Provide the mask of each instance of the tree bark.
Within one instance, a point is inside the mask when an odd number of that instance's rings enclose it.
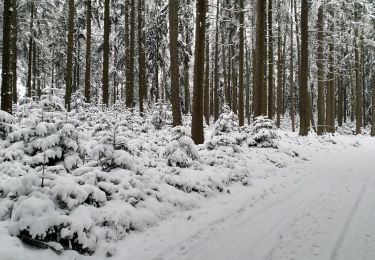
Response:
[[[146,61],[144,45],[144,34],[143,30],[144,26],[144,17],[145,0],[139,0],[138,5],[138,42],[139,52],[138,56],[139,60],[138,59],[139,65],[139,107],[141,116],[143,115],[144,111],[144,99],[146,96],[147,91],[146,90]]]
[[[181,125],[181,111],[180,104],[179,81],[179,77],[178,42],[178,11],[179,7],[178,4],[178,0],[169,0],[169,27],[170,49],[170,57],[171,79],[171,101],[172,105],[173,125],[174,127],[180,125]]]
[[[244,78],[244,28],[245,24],[244,23],[244,0],[240,0],[240,8],[239,21],[240,25],[239,32],[239,85],[239,109],[238,113],[239,121],[239,125],[242,126],[244,125],[244,82],[243,84]]]
[[[308,42],[309,38],[308,31],[308,0],[301,0],[302,3],[301,8],[301,53],[300,76],[300,128],[299,135],[304,136],[308,135],[309,128],[309,124],[308,103],[308,75],[309,71],[308,64],[308,54],[309,56],[308,47]]]
[[[264,102],[265,89],[264,82],[264,73],[265,75],[264,66],[264,57],[265,48],[264,43],[265,35],[264,31],[265,25],[265,19],[266,1],[262,0],[257,0],[257,7],[256,30],[256,40],[255,63],[255,79],[253,104],[254,108],[253,107],[255,117],[260,116],[265,114],[263,110],[264,106],[263,102]]]
[[[91,10],[91,0],[85,0],[87,1],[86,20],[86,58],[85,79],[85,101],[89,103],[91,100],[91,19],[92,15]]]
[[[219,72],[219,10],[220,0],[217,0],[216,5],[216,13],[215,42],[215,51],[214,78],[214,111],[213,111],[215,121],[218,119],[219,115],[219,81],[220,77]]]
[[[26,91],[27,97],[31,98],[32,96],[32,61],[33,55],[32,57],[33,51],[33,47],[34,41],[33,43],[34,27],[34,1],[32,1],[31,4],[30,10],[31,14],[30,21],[30,27],[29,25],[30,30],[28,54],[28,70],[26,87]]]
[[[273,7],[272,0],[268,0],[268,67],[269,65],[268,72],[268,117],[271,119],[275,118],[274,117],[274,70],[274,66],[273,39]]]
[[[2,72],[1,95],[1,110],[5,111],[12,114],[12,92],[13,74],[12,67],[13,63],[12,59],[13,57],[12,39],[14,31],[12,28],[14,11],[13,13],[13,5],[12,0],[4,0],[4,4],[3,9],[4,7],[3,20],[3,41],[2,64]]]
[[[129,60],[126,79],[127,77],[126,83],[127,81],[126,90],[126,107],[130,108],[134,107],[134,65],[135,57],[134,59],[135,47],[135,0],[130,0],[130,6],[131,10],[130,15],[130,26],[129,53]]]
[[[324,7],[322,4],[319,8],[318,13],[317,28],[318,32],[317,37],[318,44],[317,53],[317,58],[316,62],[318,71],[318,99],[317,103],[318,109],[318,121],[317,134],[322,135],[325,131],[325,106],[324,81],[325,83],[324,74],[324,18]]]
[[[69,111],[71,110],[71,106],[72,84],[72,80],[73,58],[73,52],[74,44],[73,40],[74,28],[74,19],[75,9],[74,0],[67,0],[69,1],[69,5],[68,26],[68,34],[67,53],[66,74],[66,82],[65,103],[65,108]]]
[[[110,33],[110,0],[105,0],[104,7],[104,32],[103,53],[103,69],[102,90],[103,94],[102,101],[103,103],[107,108],[109,104],[109,65],[110,45],[109,41]]]
[[[195,48],[194,75],[193,98],[192,128],[192,138],[196,144],[201,144],[204,142],[203,119],[203,91],[204,71],[205,49],[205,33],[206,11],[206,0],[196,0],[196,17]]]

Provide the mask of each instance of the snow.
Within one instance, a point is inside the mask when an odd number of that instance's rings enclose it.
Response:
[[[147,173],[142,176],[132,175],[132,171],[125,173],[123,169],[113,170],[109,175],[93,168],[79,168],[71,173],[77,180],[59,177],[54,179],[55,184],[51,189],[51,197],[63,202],[71,212],[67,215],[63,215],[49,196],[36,190],[37,179],[23,177],[26,191],[19,188],[20,194],[33,194],[20,200],[13,205],[9,200],[1,199],[0,212],[3,216],[9,207],[14,207],[11,221],[0,221],[0,235],[3,242],[0,248],[0,259],[21,259],[27,254],[29,259],[101,259],[105,256],[110,256],[114,259],[250,259],[299,259],[373,259],[375,255],[375,227],[372,220],[375,214],[374,193],[375,178],[370,171],[375,165],[372,158],[375,148],[375,141],[368,137],[327,136],[320,138],[312,134],[305,138],[297,138],[287,132],[279,131],[279,149],[261,148],[249,148],[231,156],[240,157],[249,169],[248,177],[243,177],[241,183],[224,186],[228,164],[219,163],[214,170],[202,165],[203,172],[196,173],[189,168],[175,168],[176,173],[154,176]],[[61,236],[65,238],[77,236],[83,248],[96,253],[90,256],[67,250],[58,255],[52,249],[34,250],[24,245],[14,236],[26,227],[30,227],[30,235],[41,237],[48,233],[48,226],[62,225]],[[199,150],[203,160],[213,151]],[[89,197],[96,202],[89,205],[81,204]],[[53,243],[48,247],[60,252],[59,245]],[[104,236],[108,238],[97,244],[97,238]],[[215,193],[215,189],[223,189],[224,193]],[[230,156],[226,155],[219,160],[229,160]],[[206,199],[198,194],[210,195]],[[109,194],[113,200],[106,201]],[[198,193],[192,191],[199,188]]]
[[[115,108],[102,111],[78,102],[71,113],[61,113],[59,104],[52,105],[50,100],[59,100],[45,95],[42,108],[39,103],[23,102],[10,120],[6,119],[9,125],[0,140],[0,259],[23,259],[27,253],[30,259],[102,259],[110,255],[113,259],[246,259],[327,259],[341,259],[342,250],[356,237],[356,252],[366,252],[370,260],[374,255],[372,226],[362,224],[372,217],[374,206],[366,194],[371,197],[373,178],[369,169],[373,168],[372,157],[375,141],[368,136],[332,135],[299,137],[294,133],[276,128],[273,121],[263,117],[257,118],[251,126],[238,127],[238,117],[228,110],[211,126],[205,126],[206,142],[196,146],[190,136],[190,118],[185,117],[183,126],[171,128],[170,107],[160,104],[143,118],[132,112]],[[25,109],[30,109],[31,116],[24,115]]]

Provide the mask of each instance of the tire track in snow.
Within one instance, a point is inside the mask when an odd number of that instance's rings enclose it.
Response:
[[[334,248],[331,256],[331,260],[337,260],[340,258],[339,257],[338,253],[341,248],[349,228],[358,210],[358,208],[360,204],[367,189],[369,181],[369,177],[364,184],[361,191],[358,196],[358,197],[353,206],[343,228],[341,232],[338,240]]]

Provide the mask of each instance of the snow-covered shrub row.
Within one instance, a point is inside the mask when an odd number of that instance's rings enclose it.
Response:
[[[216,147],[207,149],[208,145],[196,146],[190,137],[189,120],[185,119],[186,127],[171,128],[171,119],[170,108],[164,105],[159,105],[150,112],[141,117],[137,111],[130,111],[119,105],[109,109],[101,109],[85,104],[79,94],[74,94],[72,112],[66,112],[62,104],[62,99],[54,95],[56,90],[51,89],[45,91],[40,100],[23,99],[13,116],[1,111],[0,118],[0,214],[0,221],[8,221],[10,234],[18,237],[24,242],[36,247],[47,248],[60,252],[64,249],[72,249],[82,253],[92,254],[102,243],[112,243],[124,238],[129,232],[142,230],[156,223],[177,209],[185,210],[194,207],[199,199],[226,190],[226,186],[234,182],[239,182],[246,186],[250,184],[250,171],[245,159],[238,154],[243,143],[243,138],[236,123],[236,116],[228,111],[229,117],[222,116],[223,123],[217,125],[217,135],[222,138]],[[235,141],[224,141],[233,137]],[[227,142],[236,144],[228,147]]]

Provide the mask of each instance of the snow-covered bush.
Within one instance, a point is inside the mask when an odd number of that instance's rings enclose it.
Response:
[[[238,116],[231,111],[230,112],[229,106],[225,106],[224,111],[219,117],[219,118],[214,125],[214,130],[213,135],[210,140],[207,141],[206,144],[207,149],[212,150],[222,147],[225,147],[222,149],[226,149],[229,147],[234,152],[240,151],[240,146],[244,140],[244,136],[239,132],[239,127]]]
[[[15,118],[10,114],[2,110],[0,110],[0,139],[6,139],[9,133],[11,133],[15,128]]]
[[[223,110],[225,110],[223,112],[215,123],[214,128],[214,135],[219,135],[223,133],[229,133],[240,130],[239,129],[239,123],[238,116],[230,110],[229,106],[225,105]]]
[[[190,167],[193,163],[193,161],[198,160],[199,156],[198,152],[192,139],[191,139],[189,131],[185,128],[181,126],[178,126],[172,129],[173,134],[173,138],[171,142],[167,145],[164,152],[164,156],[167,158],[169,166],[175,166],[179,167],[184,168]]]
[[[260,148],[264,147],[265,148],[269,147],[273,148],[277,148],[277,145],[276,140],[278,137],[276,130],[276,127],[274,121],[265,117],[261,116],[256,118],[252,125],[252,134],[251,138],[248,138],[247,141],[249,146],[256,146]]]
[[[161,127],[173,125],[172,124],[172,116],[171,109],[170,105],[165,104],[161,103],[156,103],[158,104],[155,104],[153,109],[151,113],[151,121],[154,126],[156,130],[159,130],[163,128]]]

